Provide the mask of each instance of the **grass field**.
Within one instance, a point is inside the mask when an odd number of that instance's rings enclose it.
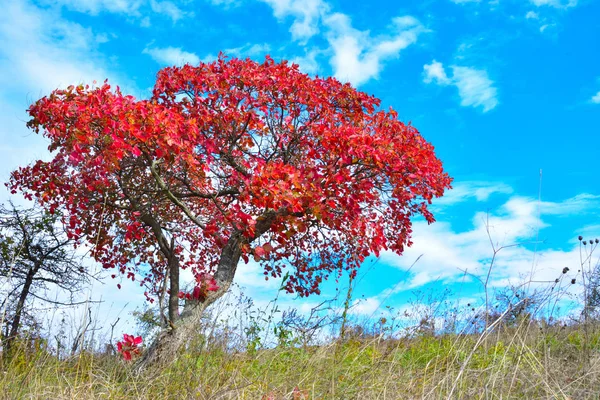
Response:
[[[483,332],[464,335],[448,334],[442,335],[418,334],[398,339],[387,339],[382,335],[357,335],[317,346],[283,345],[268,349],[225,350],[226,343],[206,348],[201,337],[192,342],[175,363],[165,370],[136,375],[131,372],[131,363],[124,362],[117,355],[85,352],[60,360],[45,350],[38,340],[23,345],[10,360],[6,360],[0,383],[0,392],[3,399],[330,399],[554,399],[600,399],[600,329],[595,325],[547,326],[527,319],[510,326],[499,324]]]

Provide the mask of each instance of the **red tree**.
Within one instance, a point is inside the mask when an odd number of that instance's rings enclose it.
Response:
[[[31,105],[29,127],[47,137],[54,157],[50,162],[39,161],[13,172],[8,185],[13,192],[20,190],[52,211],[60,208],[64,210],[70,237],[93,245],[93,257],[109,270],[115,268],[132,280],[141,273],[148,288],[147,296],[161,298],[169,293],[169,325],[176,328],[163,333],[144,359],[155,361],[184,342],[187,328],[195,324],[205,307],[223,294],[233,281],[239,260],[255,259],[263,265],[265,276],[279,277],[286,268],[291,270],[286,290],[303,295],[319,292],[319,285],[332,271],[355,271],[367,256],[387,249],[399,254],[410,244],[411,216],[421,214],[429,222],[435,221],[427,206],[433,197],[440,197],[452,182],[433,150],[416,129],[399,121],[396,112],[379,110],[379,100],[334,79],[311,78],[286,62],[276,63],[268,56],[264,63],[220,57],[216,62],[196,66],[170,67],[160,71],[150,100],[136,100],[105,84],[99,87],[78,86],[56,91]],[[189,297],[182,315],[178,315],[179,269],[189,268],[196,274],[199,287],[212,289]]]

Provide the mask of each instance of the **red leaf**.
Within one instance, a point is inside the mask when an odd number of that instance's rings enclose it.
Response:
[[[254,250],[254,254],[259,257],[261,257],[265,255],[266,253],[263,247],[259,246],[256,246]]]

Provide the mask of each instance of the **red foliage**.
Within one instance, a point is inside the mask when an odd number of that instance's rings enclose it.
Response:
[[[429,223],[435,220],[427,207],[433,197],[441,196],[451,183],[432,147],[415,128],[398,121],[396,112],[379,110],[379,100],[332,78],[311,78],[286,62],[276,63],[269,57],[263,63],[220,57],[217,61],[197,66],[169,67],[159,72],[151,99],[137,100],[111,88],[106,82],[100,87],[77,86],[55,91],[31,105],[29,127],[49,138],[52,161],[39,161],[13,172],[8,187],[14,192],[20,190],[52,211],[63,207],[70,236],[93,245],[92,255],[107,268],[117,268],[131,280],[144,269],[145,279],[155,294],[168,264],[146,219],[150,216],[173,236],[182,268],[192,268],[196,276],[215,272],[223,249],[234,232],[242,233],[241,256],[247,262],[251,256],[263,265],[265,276],[280,277],[284,268],[293,268],[286,289],[304,295],[319,291],[319,284],[330,272],[357,268],[366,256],[388,250],[400,254],[410,241],[412,215],[422,214]]]
[[[196,276],[196,284],[192,292],[193,293],[189,293],[179,292],[178,297],[182,299],[186,299],[190,300],[193,299],[202,302],[206,299],[208,292],[213,291],[217,291],[219,288],[216,281],[213,276],[205,273],[202,273]]]
[[[123,336],[123,341],[117,342],[117,351],[122,354],[123,358],[127,361],[132,360],[132,355],[140,355],[140,348],[138,347],[142,342],[141,336],[134,337],[133,335],[125,334]]]

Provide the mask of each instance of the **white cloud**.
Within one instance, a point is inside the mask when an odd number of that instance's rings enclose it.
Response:
[[[148,6],[151,11],[156,14],[163,15],[169,18],[175,23],[187,15],[193,15],[193,13],[184,11],[172,1],[166,0],[161,1],[159,0],[40,0],[43,2],[56,5],[61,6],[73,11],[89,14],[95,16],[104,13],[110,13],[123,15],[130,18],[130,20],[139,20],[142,27],[150,27],[150,17],[142,15],[148,12]]]
[[[292,17],[294,20],[290,28],[293,40],[305,41],[319,33],[319,24],[320,20],[329,10],[328,4],[321,0],[307,0],[303,1],[289,0],[260,0],[272,7],[274,16],[281,20],[287,17]]]
[[[234,282],[243,287],[250,290],[267,291],[273,295],[281,285],[281,278],[274,279],[272,278],[265,280],[264,269],[261,265],[251,260],[247,264],[243,262],[239,262],[236,272]]]
[[[575,196],[560,203],[542,201],[539,204],[542,213],[550,215],[564,215],[575,214],[581,210],[590,208],[600,203],[600,195],[595,195],[584,193]]]
[[[314,48],[302,57],[296,57],[292,61],[300,65],[303,71],[310,73],[318,72],[319,66],[315,56],[322,53],[331,53],[330,63],[334,70],[334,74],[338,79],[358,85],[378,76],[384,61],[398,57],[401,50],[416,42],[418,35],[426,30],[415,18],[408,16],[393,18],[389,35],[372,38],[369,31],[361,31],[353,28],[349,17],[341,13],[332,13],[329,4],[323,0],[309,0],[305,1],[287,0],[258,0],[272,7],[274,16],[282,22],[289,17],[293,19],[290,29],[292,39],[305,44],[309,39],[323,31],[330,47],[324,51]],[[228,5],[232,2],[227,0],[210,0],[213,4]]]
[[[243,46],[235,48],[232,48],[224,50],[224,54],[232,55],[239,58],[246,57],[251,57],[260,55],[264,55],[270,51],[271,49],[270,45],[266,43],[262,44],[247,44]]]
[[[531,243],[536,237],[538,230],[549,226],[545,219],[549,216],[572,216],[593,213],[600,205],[600,195],[581,194],[559,202],[539,202],[535,199],[513,195],[498,209],[492,212],[476,211],[473,215],[471,228],[463,231],[457,231],[447,222],[439,221],[432,225],[419,221],[413,223],[413,245],[405,250],[401,257],[389,252],[382,254],[382,262],[402,269],[408,270],[416,259],[422,255],[418,262],[411,268],[411,277],[407,282],[395,287],[394,292],[410,290],[438,280],[449,283],[463,280],[465,271],[478,276],[483,276],[487,271],[493,252],[487,230],[496,249],[505,246],[497,255],[491,277],[492,284],[497,285],[508,282],[515,284],[531,278],[536,281],[552,282],[561,275],[560,272],[564,266],[575,266],[579,261],[579,254],[574,242],[573,248],[567,250],[541,249],[541,244],[535,252],[532,246],[505,247],[517,243]],[[598,226],[591,226],[584,229],[590,237],[599,233],[593,233]]]
[[[453,185],[453,188],[445,193],[443,197],[434,200],[434,204],[437,206],[444,205],[444,206],[457,204],[475,198],[478,202],[487,201],[492,194],[513,194],[513,189],[509,185],[502,183],[495,183],[480,181],[470,181],[466,182],[461,182]]]
[[[451,0],[453,3],[458,4],[474,3],[478,3],[482,0]]]
[[[3,10],[0,16],[0,60],[0,108],[0,162],[1,178],[4,182],[8,177],[9,172],[36,159],[48,159],[47,142],[41,135],[34,135],[25,126],[25,122],[29,119],[25,111],[32,102],[58,88],[63,88],[72,84],[101,82],[108,78],[111,84],[120,83],[121,87],[128,88],[132,85],[108,70],[106,61],[96,48],[99,42],[98,37],[92,30],[75,23],[64,20],[56,9],[39,9],[27,1],[8,0],[3,3]],[[0,195],[5,201],[8,197],[3,184]]]
[[[200,63],[200,58],[196,54],[182,50],[181,48],[172,47],[160,48],[157,47],[153,48],[145,48],[142,53],[150,55],[157,63],[165,65],[182,65],[188,63],[192,65],[196,65]]]
[[[435,61],[428,65],[424,65],[424,71],[425,75],[424,82],[427,83],[431,83],[435,81],[438,84],[443,85],[447,85],[451,83],[451,80],[447,76],[442,63]]]
[[[473,68],[453,65],[451,67],[453,74],[452,78],[448,78],[442,63],[438,62],[434,60],[431,64],[424,65],[424,83],[436,83],[443,86],[451,85],[457,87],[461,101],[462,106],[482,107],[484,112],[490,111],[498,105],[497,94],[497,89],[493,86],[494,82],[489,79],[486,71]]]
[[[530,0],[530,3],[533,4],[538,7],[547,6],[555,8],[559,8],[563,9],[567,8],[574,7],[578,4],[578,0],[570,0],[566,1],[560,0]]]
[[[0,56],[8,61],[1,64],[0,82],[4,92],[12,89],[31,94],[35,97],[47,93],[53,89],[83,82],[90,83],[94,80],[102,81],[108,77],[108,73],[103,67],[104,61],[96,50],[97,40],[92,31],[78,24],[66,21],[54,12],[40,10],[26,2],[10,0],[4,6],[0,18],[0,40],[3,44],[0,48]],[[20,101],[30,100],[21,97]]]
[[[188,14],[180,9],[177,5],[170,1],[161,1],[151,0],[150,4],[152,11],[159,14],[163,14],[171,18],[174,24]]]
[[[525,17],[527,19],[539,19],[539,14],[533,11],[528,11]]]
[[[371,317],[380,307],[380,301],[374,297],[370,297],[365,299],[357,299],[351,304],[351,308],[349,309],[349,313],[353,315],[358,315]]]
[[[368,31],[360,31],[353,28],[349,17],[340,13],[335,13],[326,18],[325,23],[329,29],[327,37],[333,51],[330,63],[333,67],[335,76],[342,81],[347,81],[357,86],[373,78],[378,77],[384,61],[390,59],[399,57],[401,51],[417,41],[418,35],[426,30],[415,18],[408,16],[398,17],[393,19],[392,35],[385,37],[371,38]]]
[[[591,98],[591,102],[596,104],[600,104],[600,91],[599,91]]]
[[[316,49],[312,49],[303,56],[294,57],[289,61],[299,65],[300,70],[305,73],[312,74],[317,73],[319,69],[319,65],[316,58],[322,52]]]
[[[486,71],[467,67],[452,66],[453,72],[453,79],[459,91],[462,106],[471,106],[475,107],[482,106],[484,113],[496,107],[498,103],[497,96],[497,90],[493,85],[494,82],[489,79]]]
[[[556,24],[542,24],[544,25],[540,26],[539,31],[542,33],[546,31],[549,28],[556,26]]]

